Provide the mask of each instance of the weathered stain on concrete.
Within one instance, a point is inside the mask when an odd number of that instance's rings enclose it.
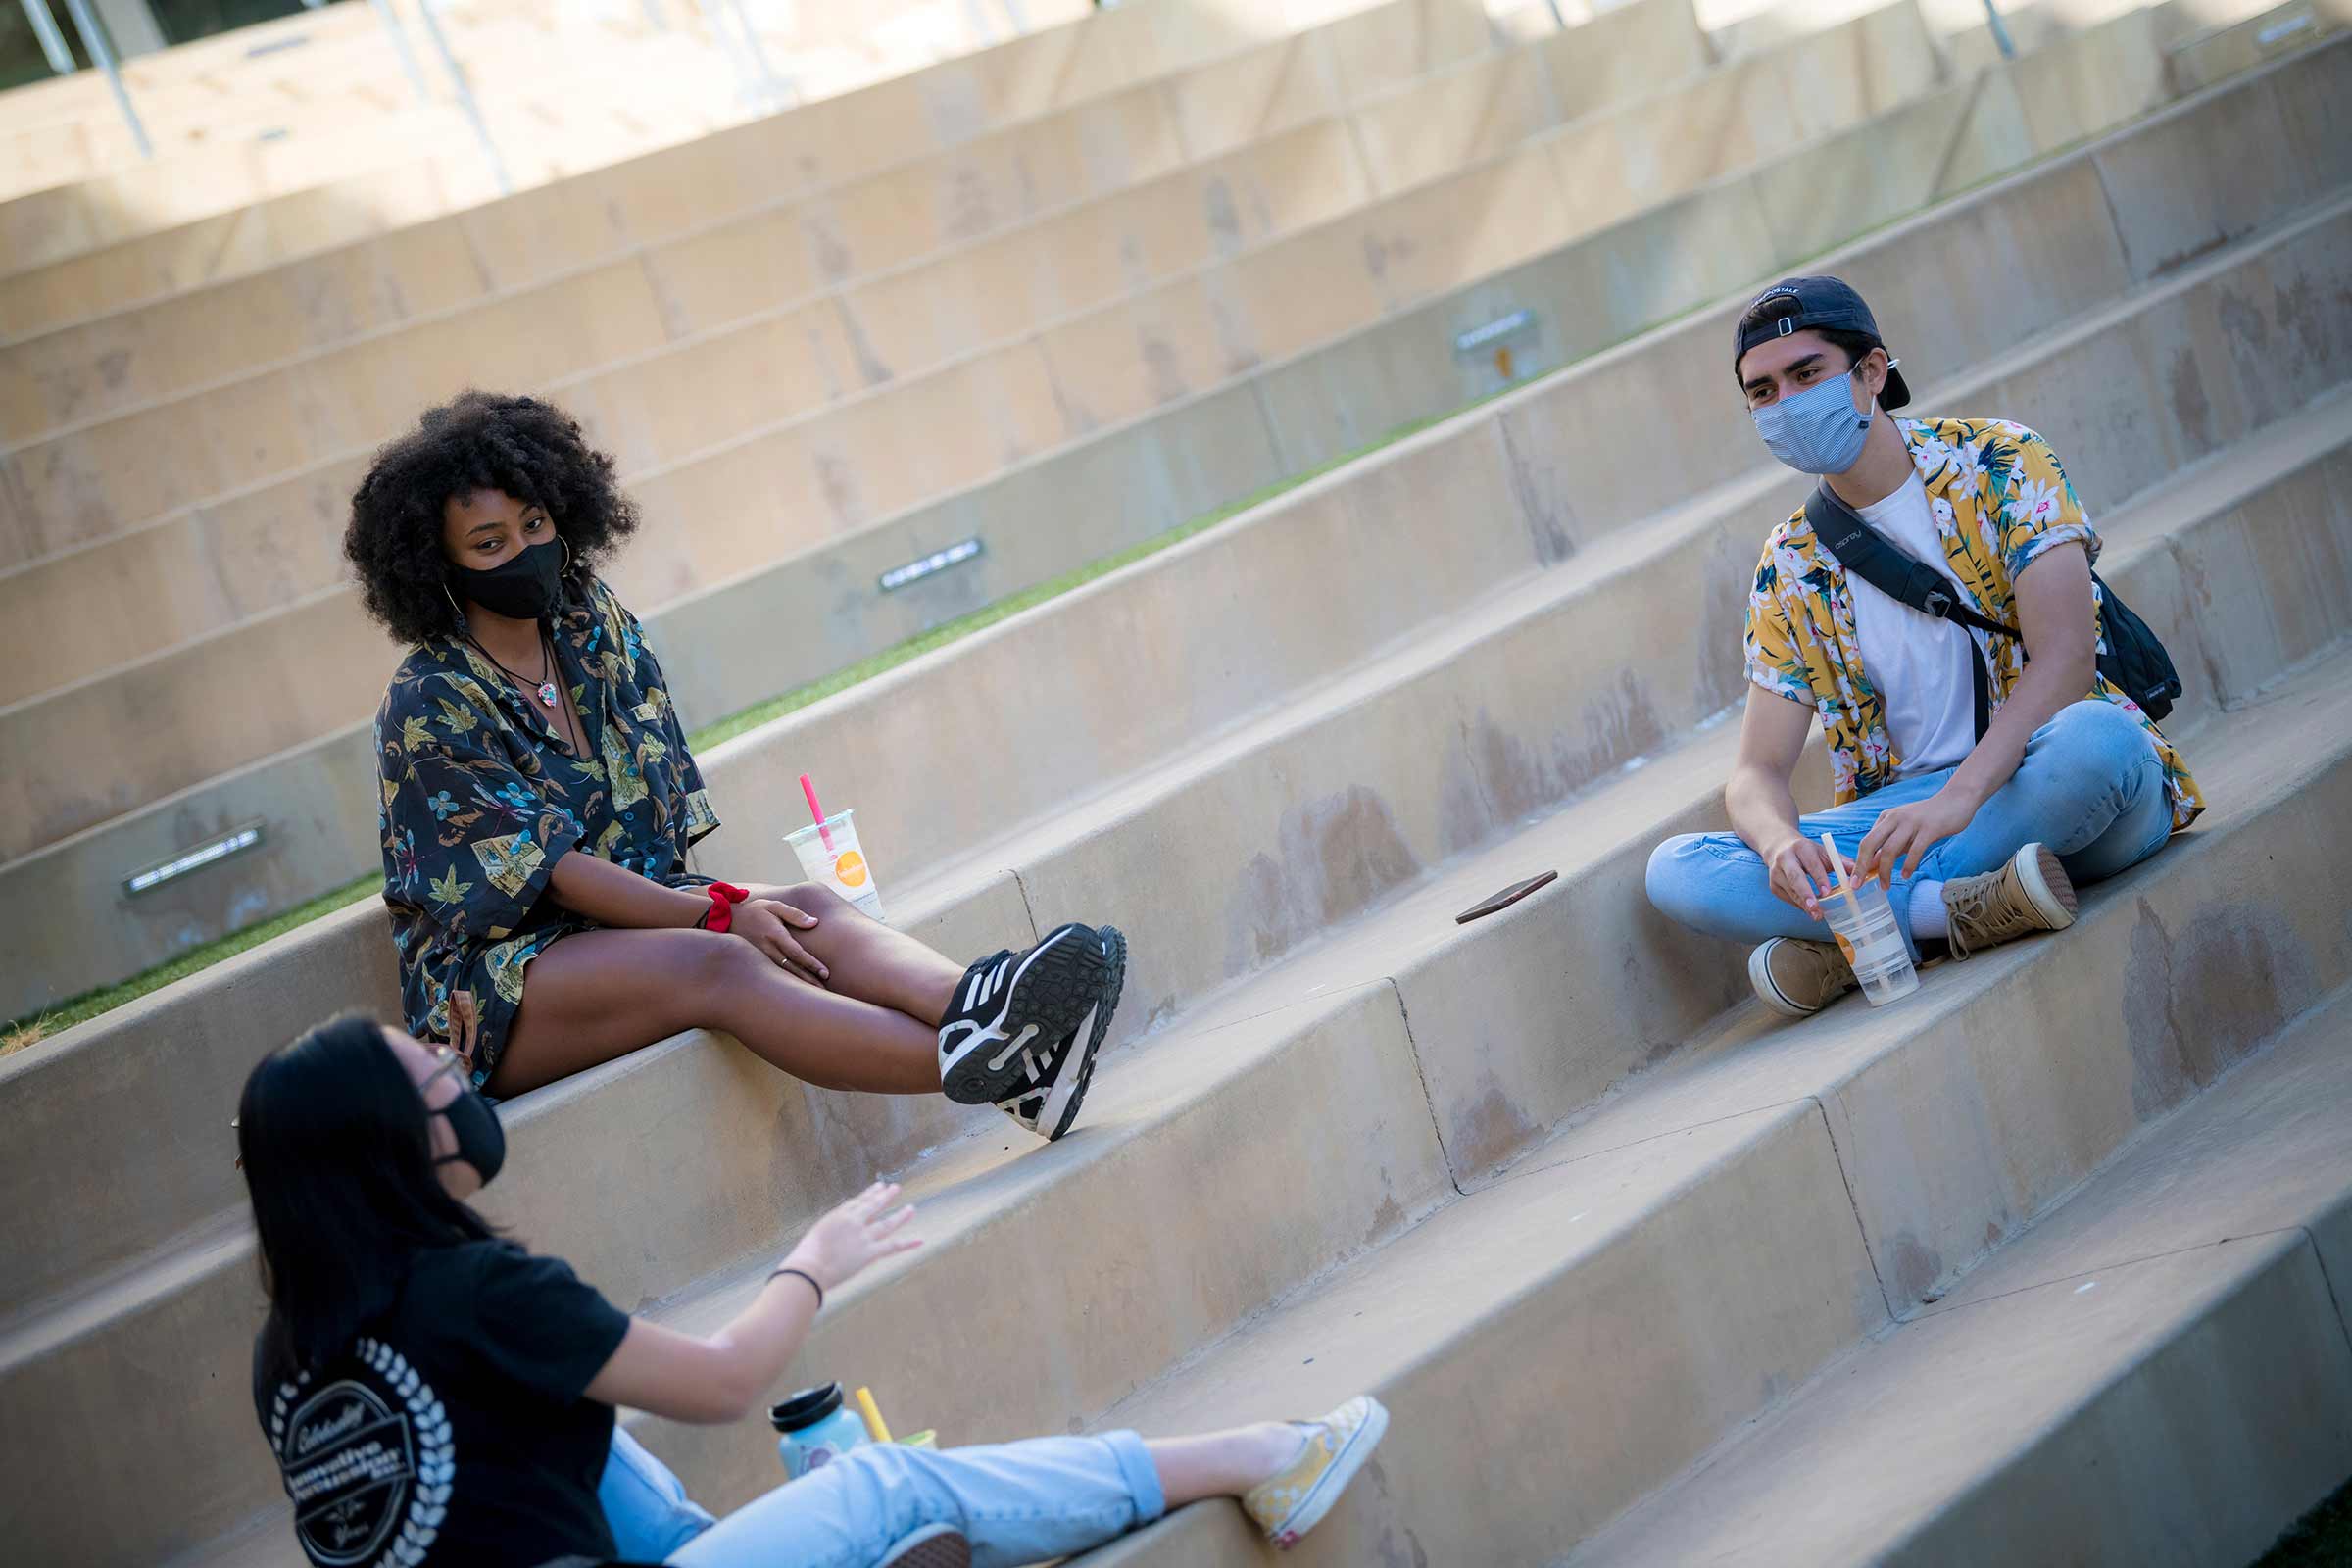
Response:
[[[1898,1305],[1920,1302],[1944,1274],[1944,1263],[1939,1253],[1924,1244],[1912,1233],[1905,1231],[1896,1235],[1889,1245],[1892,1265],[1890,1272],[1897,1295]]]
[[[2176,420],[2195,451],[2202,453],[2214,450],[2216,444],[2211,425],[2212,406],[2193,351],[2181,346],[2172,355],[2167,376],[2169,393]]]
[[[2189,930],[2177,939],[2152,904],[2142,897],[2131,940],[2132,972],[2148,978],[2125,993],[2123,1025],[2133,1062],[2132,1108],[2143,1121],[2162,1114],[2219,1076],[2304,1006],[2315,992],[2307,954],[2275,907],[2237,901],[2201,912]]]
[[[808,213],[804,215],[803,225],[820,273],[830,281],[839,282],[850,275],[855,266],[855,257],[827,215]]]
[[[1228,181],[1220,175],[1206,181],[1201,193],[1204,218],[1212,232],[1217,249],[1222,255],[1238,249],[1243,242],[1242,226],[1236,202]]]
[[[1572,557],[1578,548],[1571,526],[1574,517],[1564,499],[1562,488],[1536,470],[1533,458],[1516,431],[1516,419],[1504,418],[1495,423],[1505,454],[1509,483],[1533,538],[1539,564],[1551,566]]]
[[[1548,1131],[1543,1123],[1528,1114],[1491,1072],[1481,1072],[1482,1088],[1475,1098],[1458,1104],[1449,1117],[1445,1142],[1447,1159],[1457,1181],[1466,1183],[1495,1170],[1506,1160],[1528,1150]]]
[[[1403,837],[1385,799],[1365,786],[1351,785],[1344,791],[1291,808],[1282,818],[1274,851],[1255,854],[1246,866],[1228,909],[1227,925],[1234,935],[1228,946],[1226,972],[1244,973],[1292,949],[1306,938],[1354,913],[1419,874],[1422,864]]]

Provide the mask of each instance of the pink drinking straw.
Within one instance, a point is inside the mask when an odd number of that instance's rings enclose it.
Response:
[[[826,824],[827,818],[820,805],[809,775],[805,773],[799,779],[807,802],[817,827],[825,850],[828,855],[834,854],[833,842]]]

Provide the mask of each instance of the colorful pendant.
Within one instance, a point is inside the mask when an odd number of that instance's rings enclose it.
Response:
[[[537,689],[539,699],[545,707],[552,709],[557,705],[557,689],[553,681],[541,683]]]

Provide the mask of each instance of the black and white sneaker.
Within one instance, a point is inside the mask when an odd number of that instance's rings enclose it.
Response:
[[[1049,1141],[1057,1140],[1073,1126],[1094,1069],[1096,1056],[1106,1036],[1121,996],[1128,949],[1124,935],[1114,927],[1100,927],[1099,935],[1108,967],[1099,999],[1077,1027],[1054,1043],[1045,1063],[1042,1082],[997,1102],[1017,1124]]]
[[[949,1100],[963,1103],[997,1103],[1028,1094],[1046,1081],[1056,1046],[1075,1031],[1101,998],[1110,960],[1101,933],[1074,922],[1057,928],[1025,953],[1002,952],[972,965],[957,986],[953,1010],[939,1028],[941,1084]]]

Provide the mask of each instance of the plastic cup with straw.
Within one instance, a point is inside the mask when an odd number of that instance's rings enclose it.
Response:
[[[812,825],[786,835],[786,841],[796,854],[806,880],[832,890],[855,905],[865,915],[880,922],[886,918],[874,872],[860,846],[852,809],[828,817],[822,807],[810,776],[803,773],[799,782],[813,820]]]
[[[1855,881],[1829,832],[1823,832],[1822,841],[1836,874],[1839,892],[1822,903],[1821,910],[1871,1005],[1883,1005],[1916,991],[1920,981],[1885,887],[1876,880]]]

